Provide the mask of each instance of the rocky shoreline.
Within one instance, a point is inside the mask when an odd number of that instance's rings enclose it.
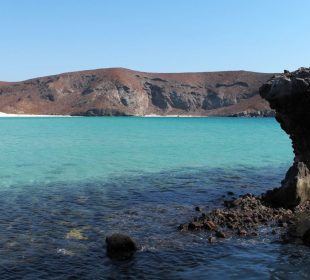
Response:
[[[244,237],[260,237],[263,228],[264,236],[272,235],[279,241],[285,243],[295,243],[310,246],[310,145],[310,116],[309,112],[310,100],[310,68],[300,68],[296,71],[292,72],[285,70],[283,74],[273,76],[270,80],[261,86],[259,91],[262,98],[268,101],[275,114],[276,120],[280,123],[281,127],[289,136],[292,141],[292,147],[295,155],[293,164],[289,169],[280,187],[266,192],[259,196],[247,194],[235,198],[233,192],[227,192],[231,199],[223,201],[223,205],[208,212],[198,206],[194,207],[197,214],[187,223],[178,225],[178,230],[185,232],[192,231],[205,231],[209,233],[208,239],[211,244],[218,239],[237,236]],[[248,116],[249,111],[243,111],[241,115],[235,114],[231,116]]]
[[[249,237],[256,237],[260,235],[262,228],[264,228],[264,235],[278,235],[278,240],[285,243],[290,242],[310,245],[310,202],[303,204],[292,209],[278,208],[273,207],[264,201],[265,195],[257,196],[250,194],[245,194],[238,197],[223,201],[223,207],[219,207],[214,209],[209,212],[204,212],[203,209],[197,206],[195,208],[197,215],[192,218],[189,222],[178,226],[178,230],[185,232],[188,231],[205,231],[209,233],[208,242],[214,242],[218,239],[236,236]],[[230,191],[227,195],[233,195]]]
[[[289,169],[280,187],[266,192],[260,196],[255,196],[248,194],[230,200],[224,201],[224,207],[215,209],[207,213],[202,213],[198,216],[194,217],[189,223],[180,225],[178,229],[183,231],[206,230],[210,231],[209,241],[213,241],[215,237],[224,238],[229,235],[251,236],[257,236],[259,233],[258,229],[261,227],[266,227],[268,232],[272,234],[280,233],[280,240],[287,242],[295,242],[310,245],[310,151],[309,147],[310,135],[310,117],[309,112],[310,100],[309,96],[310,92],[310,68],[303,67],[293,72],[285,70],[283,74],[276,75],[260,87],[260,96],[269,102],[270,106],[275,112],[276,120],[280,123],[281,127],[289,136],[292,141],[292,147],[295,155],[293,164]],[[200,207],[196,207],[196,211],[200,211]]]

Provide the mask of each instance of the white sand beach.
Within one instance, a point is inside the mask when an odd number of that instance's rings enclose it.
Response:
[[[27,114],[12,114],[1,112],[0,113],[0,117],[72,117],[69,115],[43,115]]]

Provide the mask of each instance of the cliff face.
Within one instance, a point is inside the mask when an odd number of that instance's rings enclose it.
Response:
[[[258,116],[272,115],[273,111],[269,107],[268,103],[261,98],[258,93],[258,88],[272,76],[272,74],[239,71],[167,74],[138,72],[120,68],[113,68],[69,73],[33,79],[15,83],[8,83],[0,82],[0,112],[10,113],[39,114],[101,115],[149,115],[153,114],[164,115],[195,115],[244,116],[251,115]]]
[[[269,102],[271,107],[276,111],[276,118],[285,132],[290,136],[295,156],[293,165],[288,171],[285,178],[282,182],[282,187],[268,193],[266,199],[270,202],[279,206],[292,207],[302,203],[310,199],[310,110],[310,68],[302,68],[292,73],[285,71],[284,74],[275,76],[260,88],[260,95]]]

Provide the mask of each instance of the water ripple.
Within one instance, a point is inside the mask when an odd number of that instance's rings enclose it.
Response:
[[[139,176],[113,177],[110,181],[74,182],[26,185],[1,190],[0,203],[0,269],[1,279],[173,279],[204,278],[215,279],[259,279],[264,278],[285,279],[294,274],[294,279],[304,279],[310,276],[310,253],[307,248],[288,245],[282,245],[258,238],[246,239],[229,238],[214,244],[209,244],[207,240],[208,236],[207,232],[187,233],[177,232],[176,226],[194,215],[193,207],[197,205],[206,209],[220,204],[227,190],[233,191],[237,194],[246,192],[259,193],[278,184],[283,176],[286,166],[254,170],[243,168],[225,170],[217,169],[176,170]],[[120,263],[110,261],[105,254],[105,236],[116,231],[126,232],[139,241],[140,249],[133,260]]]

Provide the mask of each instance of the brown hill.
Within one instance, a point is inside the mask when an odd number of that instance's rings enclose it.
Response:
[[[44,77],[13,83],[0,82],[0,112],[27,114],[55,114],[84,115],[150,115],[154,114],[163,115],[218,115],[222,116],[263,115],[271,115],[272,111],[267,103],[258,94],[259,87],[270,78],[272,74],[238,71],[194,73],[153,73],[139,72],[121,68],[112,68],[68,73]]]

